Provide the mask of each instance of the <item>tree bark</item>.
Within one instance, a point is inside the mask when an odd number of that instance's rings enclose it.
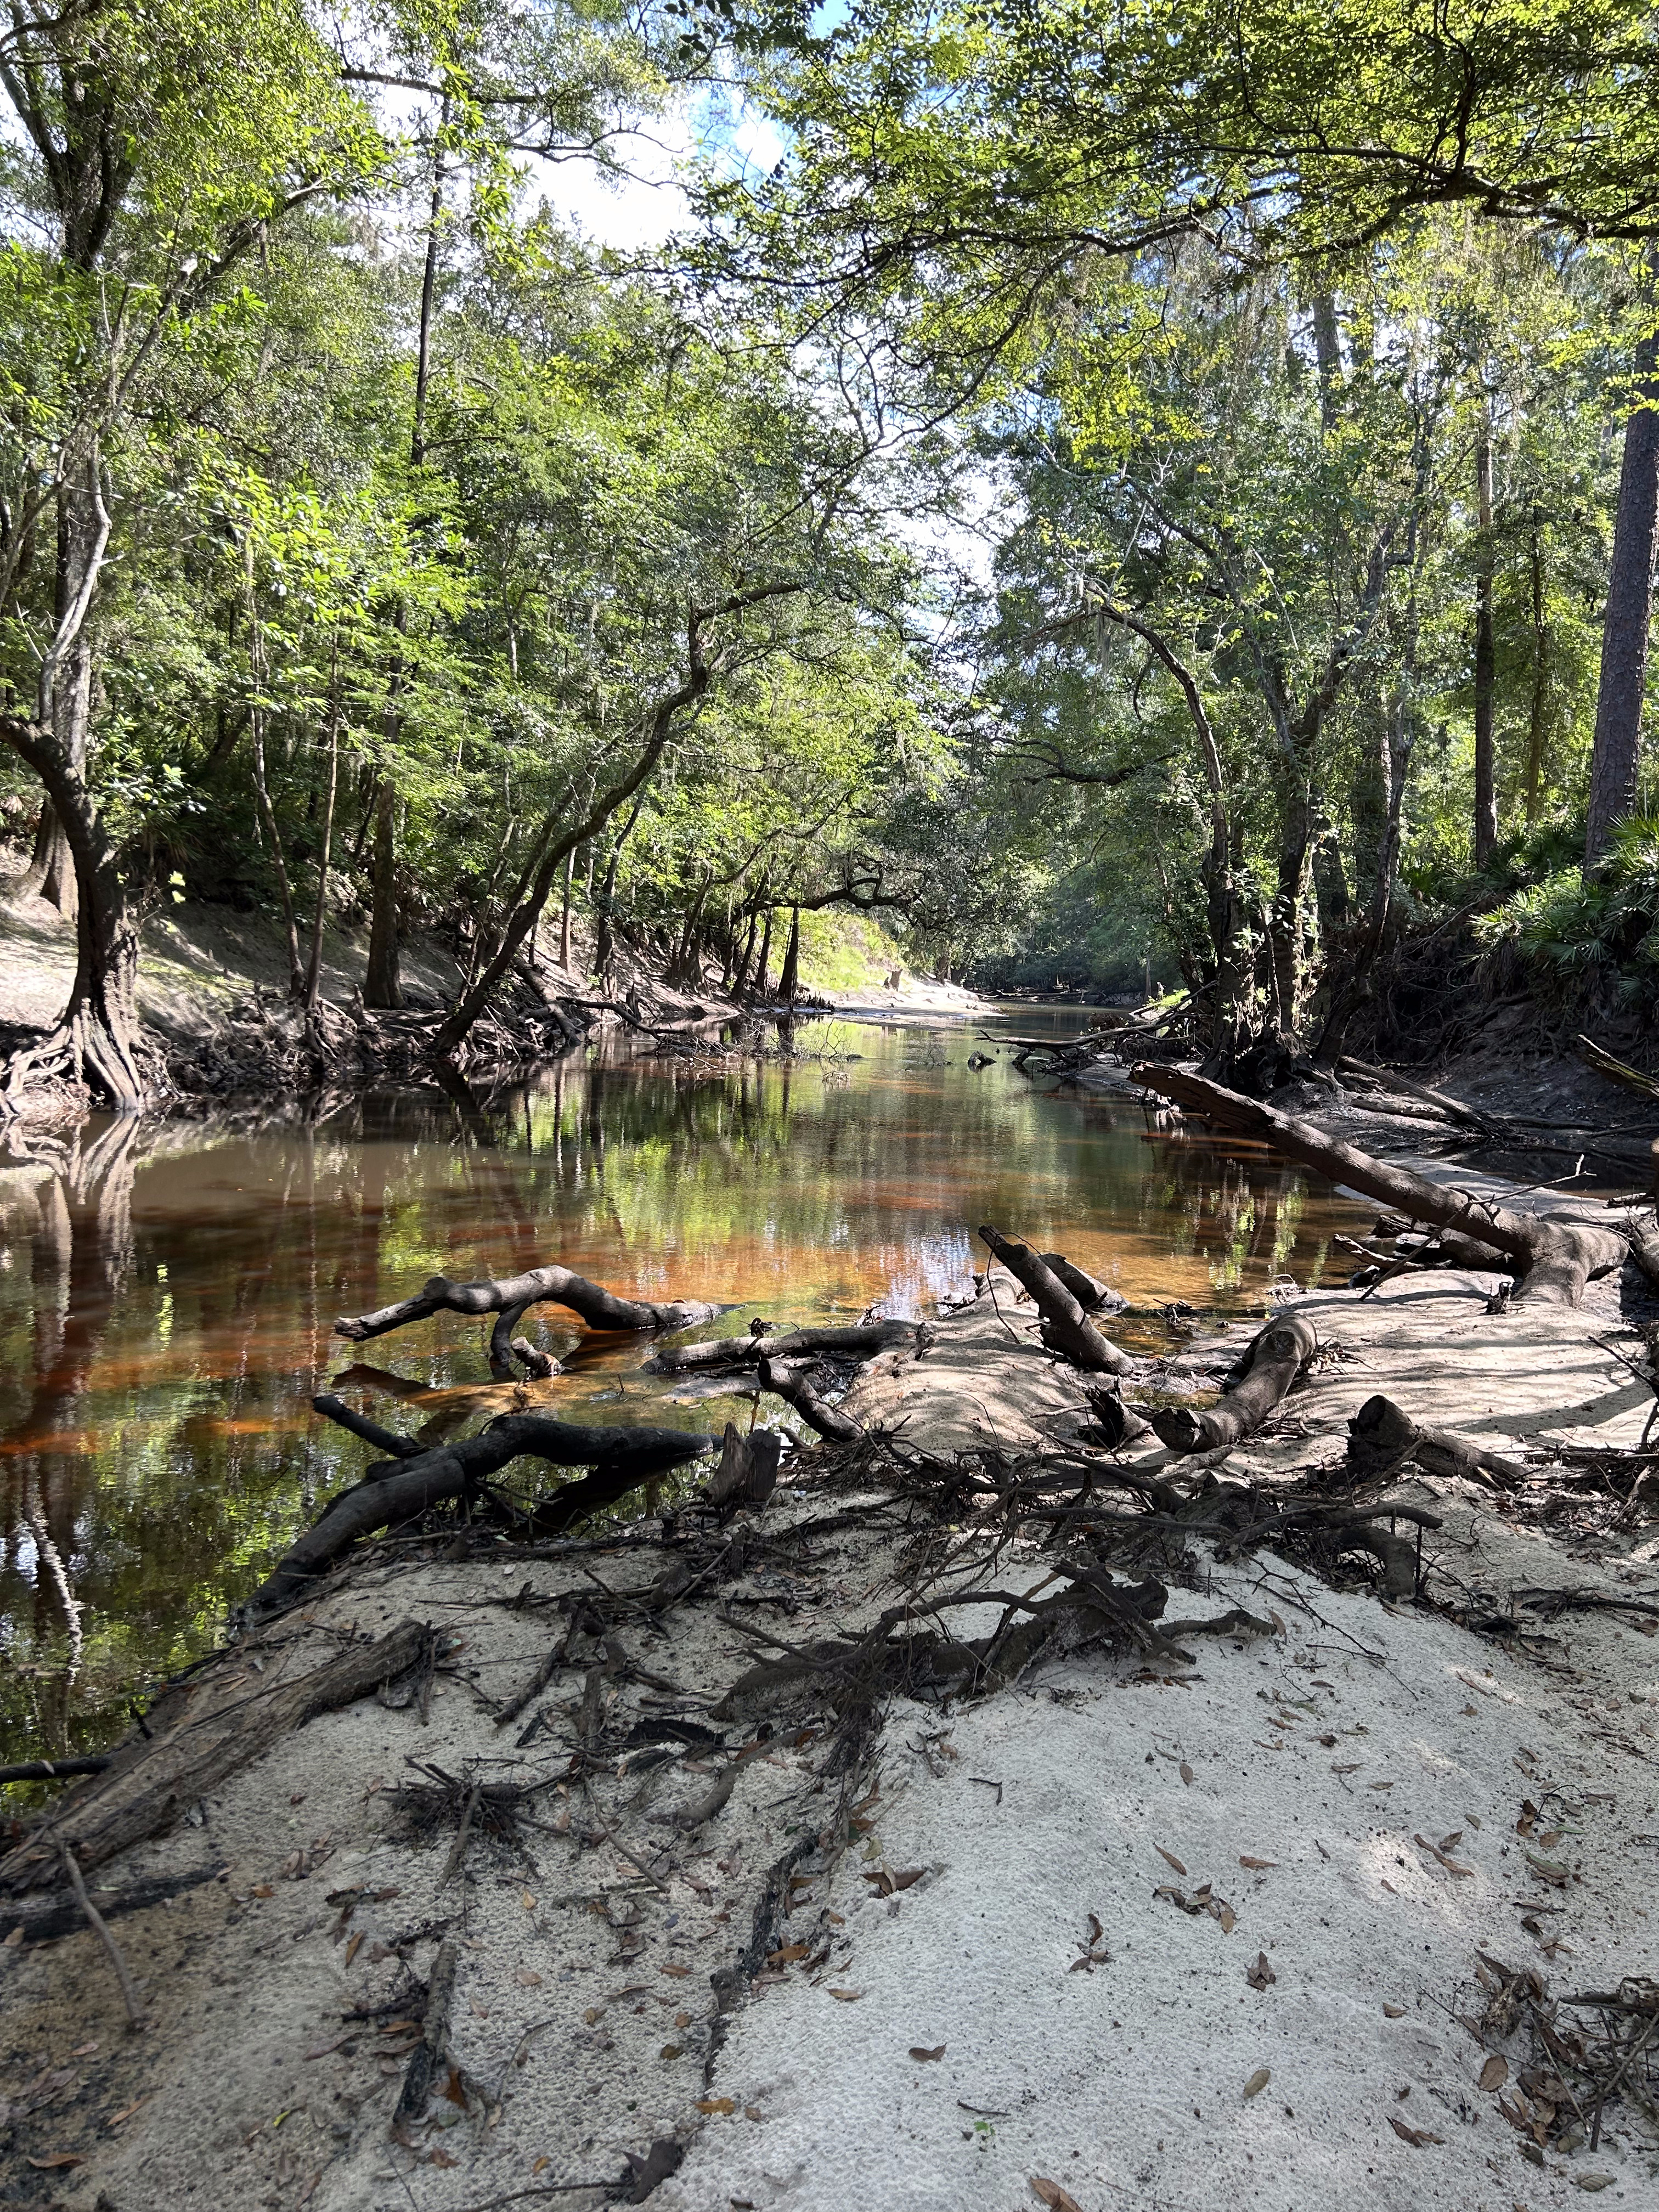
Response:
[[[1439,1186],[1328,1136],[1313,1126],[1184,1071],[1143,1063],[1130,1070],[1132,1081],[1242,1134],[1260,1139],[1332,1180],[1374,1198],[1408,1218],[1463,1232],[1507,1255],[1518,1268],[1517,1299],[1576,1307],[1581,1304],[1586,1280],[1620,1267],[1629,1252],[1628,1242],[1616,1232],[1511,1211],[1455,1186]]]
[[[1496,654],[1493,605],[1493,483],[1490,401],[1483,399],[1476,443],[1477,511],[1480,536],[1476,582],[1474,684],[1474,854],[1476,869],[1485,866],[1497,847],[1498,833],[1495,742]]]
[[[1659,337],[1650,331],[1636,348],[1636,404],[1625,434],[1605,615],[1591,767],[1585,865],[1594,870],[1605,857],[1615,825],[1630,814],[1635,803],[1639,733],[1648,657],[1650,615],[1659,533]]]

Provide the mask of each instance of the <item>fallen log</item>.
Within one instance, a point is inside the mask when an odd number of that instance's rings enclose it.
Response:
[[[363,1316],[337,1319],[334,1334],[358,1343],[445,1310],[471,1316],[501,1314],[504,1321],[490,1332],[494,1340],[504,1327],[507,1334],[530,1305],[550,1302],[567,1307],[594,1330],[635,1333],[684,1328],[713,1320],[724,1310],[720,1305],[700,1302],[651,1303],[625,1300],[562,1267],[551,1264],[511,1278],[458,1283],[441,1274],[431,1277],[418,1293],[395,1304]],[[496,1358],[507,1350],[504,1335]]]
[[[1270,1321],[1251,1340],[1224,1384],[1221,1403],[1200,1413],[1183,1407],[1164,1407],[1152,1415],[1152,1425],[1162,1443],[1182,1454],[1211,1451],[1237,1443],[1254,1434],[1277,1407],[1318,1347],[1317,1334],[1311,1322],[1301,1315],[1282,1315]]]
[[[612,1503],[643,1482],[708,1453],[714,1441],[707,1435],[652,1427],[587,1427],[533,1414],[508,1414],[495,1419],[480,1435],[371,1468],[363,1480],[336,1496],[316,1522],[290,1548],[249,1603],[254,1616],[286,1604],[306,1590],[357,1537],[416,1518],[435,1503],[462,1494],[522,1456],[538,1457],[553,1464],[595,1468],[595,1474],[544,1499],[531,1516],[537,1534],[556,1534],[581,1515]]]
[[[198,1887],[222,1878],[221,1869],[209,1865],[180,1874],[143,1877],[129,1881],[120,1891],[91,1890],[90,1901],[106,1922],[168,1903]],[[18,1945],[55,1941],[86,1926],[85,1912],[72,1891],[65,1894],[46,1893],[0,1912],[0,1929]]]
[[[58,1760],[46,1759],[26,1760],[0,1766],[0,1784],[72,1778],[103,1771],[112,1762],[107,1753],[70,1756]]]
[[[784,1398],[819,1436],[835,1442],[855,1441],[864,1433],[860,1425],[825,1402],[807,1381],[805,1373],[763,1352],[758,1364],[758,1379],[763,1389]]]
[[[1231,1131],[1264,1141],[1283,1154],[1418,1221],[1462,1231],[1506,1255],[1519,1276],[1516,1299],[1578,1307],[1587,1280],[1620,1267],[1630,1249],[1623,1235],[1559,1218],[1522,1214],[1456,1186],[1442,1186],[1337,1140],[1314,1126],[1186,1071],[1142,1062],[1131,1070],[1133,1080]]]
[[[103,1864],[133,1844],[171,1826],[192,1804],[306,1721],[369,1694],[409,1668],[418,1656],[426,1632],[420,1623],[409,1620],[374,1642],[356,1644],[301,1679],[222,1698],[197,1717],[130,1748],[106,1773],[63,1801],[0,1861],[0,1892],[15,1893],[55,1882],[62,1870],[62,1853],[71,1849],[82,1871]]]
[[[789,1359],[815,1354],[863,1359],[886,1350],[918,1343],[920,1325],[898,1320],[847,1326],[797,1328],[775,1335],[757,1326],[746,1334],[720,1338],[696,1344],[659,1346],[644,1365],[653,1372],[674,1373],[702,1368],[741,1370],[757,1366],[762,1358]]]
[[[993,1225],[985,1224],[977,1232],[994,1256],[1012,1273],[1036,1303],[1042,1316],[1041,1333],[1043,1343],[1085,1372],[1123,1375],[1136,1371],[1136,1362],[1104,1337],[1086,1316],[1077,1297],[1040,1255],[1027,1244],[1006,1238]]]
[[[1397,1404],[1380,1394],[1367,1399],[1350,1421],[1346,1473],[1353,1482],[1384,1480],[1411,1462],[1435,1477],[1473,1480],[1481,1473],[1502,1485],[1525,1481],[1528,1470],[1476,1439],[1420,1425]]]
[[[1439,1110],[1453,1121],[1483,1134],[1492,1134],[1496,1126],[1492,1119],[1443,1093],[1411,1079],[1396,1070],[1376,1066],[1345,1055],[1337,1061],[1339,1073],[1352,1072]]]

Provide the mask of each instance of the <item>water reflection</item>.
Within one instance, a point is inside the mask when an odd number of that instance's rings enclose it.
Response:
[[[1317,1280],[1332,1229],[1355,1218],[1302,1176],[1245,1148],[1151,1133],[1139,1109],[1028,1082],[1000,1057],[975,1071],[971,1030],[826,1023],[801,1026],[797,1060],[665,1060],[615,1042],[485,1097],[459,1090],[350,1101],[311,1120],[92,1126],[0,1167],[0,1453],[4,1464],[5,1550],[0,1563],[0,1723],[13,1755],[65,1749],[118,1732],[132,1692],[193,1656],[329,1489],[361,1469],[366,1449],[314,1420],[309,1397],[350,1362],[331,1322],[403,1296],[428,1273],[500,1274],[554,1258],[629,1295],[713,1297],[782,1321],[921,1311],[969,1284],[981,1220],[1060,1249],[1142,1304],[1257,1305],[1275,1274]],[[641,1346],[592,1338],[549,1308],[529,1316],[530,1333],[571,1366],[553,1389],[560,1411],[702,1427],[721,1409],[638,1373]],[[446,1316],[374,1345],[376,1364],[438,1389],[487,1379],[478,1325]],[[419,1413],[381,1401],[381,1417],[412,1428]],[[1166,1340],[1152,1317],[1137,1324],[1143,1345]],[[1032,1034],[1029,1012],[1003,1029]]]

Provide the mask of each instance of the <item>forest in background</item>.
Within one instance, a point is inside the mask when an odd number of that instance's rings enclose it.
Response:
[[[399,1007],[401,943],[422,931],[453,946],[467,981],[426,1042],[452,1055],[514,975],[543,914],[570,905],[597,976],[623,942],[685,985],[776,988],[793,915],[859,911],[882,923],[918,968],[984,982],[1182,981],[1212,1070],[1445,1034],[1445,1005],[1523,987],[1571,1022],[1644,1026],[1659,980],[1659,793],[1642,722],[1659,507],[1659,153],[1651,14],[1629,4],[1103,6],[1092,0],[813,8],[732,0],[419,0],[343,15],[286,0],[15,0],[1,35],[0,733],[21,890],[76,915],[79,973],[60,1028],[14,1042],[9,1088],[63,1073],[127,1106],[152,1083],[132,995],[140,918],[183,896],[275,919],[299,1017],[315,1016],[324,922],[368,930],[368,1007]],[[639,130],[690,135],[682,231],[631,253],[589,243],[555,211],[565,165],[623,165]],[[769,172],[738,158],[752,118],[784,149]]]

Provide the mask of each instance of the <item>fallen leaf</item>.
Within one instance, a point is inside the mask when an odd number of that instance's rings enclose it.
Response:
[[[268,1883],[263,1883],[253,1886],[250,1893],[252,1896],[262,1899],[269,1899],[275,1893],[273,1886]]]
[[[1190,1786],[1194,1779],[1194,1771],[1190,1765],[1183,1761],[1178,1770],[1183,1784]]]
[[[31,2166],[40,2170],[51,2170],[72,2167],[86,2162],[83,2157],[65,2152],[57,2152],[40,2157],[28,2156],[27,2161]]]
[[[540,2154],[533,2160],[532,2168],[532,2175],[544,2171],[552,2162],[548,2154]]]
[[[774,1953],[767,1955],[766,1963],[774,1967],[784,1966],[806,1955],[811,1946],[803,1941],[782,1947]],[[686,1972],[685,1969],[663,1969],[665,1972]]]
[[[542,1985],[542,1977],[532,1970],[524,1967],[516,1970],[514,1978],[520,1985],[526,1987],[538,1987]]]
[[[1266,2087],[1272,2078],[1271,2069],[1264,2067],[1257,2069],[1245,2083],[1243,2093],[1243,2097],[1247,2100],[1252,2099]]]
[[[728,2116],[736,2110],[735,2100],[729,2098],[718,2098],[696,2100],[695,2108],[708,2116]]]
[[[859,2001],[864,1992],[852,1990],[831,1988],[828,1993],[837,2001],[848,2002]]]
[[[605,2007],[590,2007],[583,2011],[582,2019],[585,2024],[591,2027],[598,2024],[605,2017]]]
[[[1185,1865],[1176,1857],[1161,1846],[1154,1845],[1159,1855],[1174,1871],[1183,1876],[1187,1875],[1188,1870]]]
[[[1405,2008],[1385,2002],[1382,2008],[1385,2016],[1390,2019],[1397,2019],[1405,2016]]]
[[[1590,2172],[1574,2177],[1576,2185],[1582,2190],[1595,2192],[1610,2186],[1615,2179],[1614,2175],[1601,2172]]]
[[[1236,1923],[1237,1917],[1233,1908],[1224,1900],[1216,1899],[1212,1902],[1210,1908],[1212,1917],[1218,1920],[1224,1934],[1231,1934]]]
[[[140,2098],[111,2117],[105,2124],[107,2128],[112,2129],[119,2126],[140,2110],[150,2099],[149,2095]]]
[[[754,2123],[761,2123],[765,2116],[758,2106],[749,2106],[744,2108],[745,2118]]]
[[[1276,1983],[1276,1976],[1264,1953],[1260,1951],[1255,1966],[1247,1970],[1246,1978],[1249,1985],[1259,1990]]]
[[[1275,1867],[1279,1863],[1249,1856],[1241,1855],[1238,1863],[1243,1868],[1256,1870],[1263,1870]]]
[[[1331,1772],[1340,1775],[1347,1774],[1358,1771],[1360,1761],[1344,1765],[1333,1764]]]
[[[939,2060],[945,2054],[946,2046],[942,2045],[932,2049],[912,2046],[908,2053],[912,2059],[920,2062],[931,2062]]]
[[[1473,1878],[1474,1869],[1455,1861],[1449,1856],[1444,1848],[1432,1844],[1419,1834],[1414,1834],[1413,1840],[1420,1849],[1425,1851],[1449,1873],[1457,1878]]]
[[[1542,1879],[1554,1886],[1565,1887],[1570,1878],[1570,1869],[1553,1862],[1544,1859],[1531,1850],[1523,1848],[1523,1855],[1535,1873]]]
[[[1413,2129],[1392,2112],[1389,2116],[1389,2124],[1398,2136],[1414,2148],[1423,2148],[1429,2144],[1441,2144],[1445,2140],[1428,2130]]]
[[[1273,1625],[1276,1633],[1281,1637],[1287,1637],[1288,1632],[1285,1623],[1276,1612],[1270,1607],[1268,1611],[1268,1617]]]
[[[823,1917],[828,1923],[838,1927],[845,1924],[844,1917],[833,1911],[826,1911]]]
[[[1372,1783],[1365,1786],[1375,1791],[1386,1791],[1390,1790],[1395,1785],[1392,1780]]]
[[[428,2154],[428,2162],[441,2168],[454,2168],[459,2161],[441,2147],[434,2147]]]
[[[1030,2185],[1033,2193],[1049,2212],[1082,2212],[1075,2199],[1060,2185],[1044,2176],[1034,2175],[1030,2178]]]
[[[526,1890],[521,1892],[520,1901],[523,1909],[532,1913],[536,1908],[538,1900],[535,1895]]]
[[[691,2024],[692,2016],[688,2013],[682,2011],[673,2014],[673,2026],[678,2029],[683,2029]]]
[[[659,2055],[664,2061],[672,2061],[681,2055],[683,2046],[674,2044],[669,2044],[662,2047]]]
[[[683,1965],[669,1965],[659,1968],[659,1973],[668,1978],[686,1978],[691,1973],[691,1969]],[[801,1945],[800,1948],[804,1950],[805,1947]]]
[[[350,1937],[347,1946],[344,1956],[344,1966],[349,1967],[357,1951],[365,1939],[364,1931],[358,1931]]]
[[[1485,2061],[1479,2077],[1479,2085],[1483,2092],[1492,2093],[1502,2088],[1507,2081],[1509,2073],[1508,2061],[1502,2055],[1493,2054]]]

